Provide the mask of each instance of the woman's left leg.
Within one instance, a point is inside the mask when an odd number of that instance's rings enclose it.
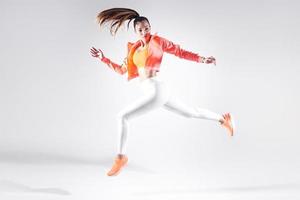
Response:
[[[220,122],[224,119],[222,115],[215,113],[209,110],[197,107],[192,107],[185,104],[177,100],[173,99],[170,100],[164,104],[164,108],[170,111],[178,114],[185,117],[192,118],[198,118],[216,121]]]
[[[170,111],[178,114],[185,117],[192,118],[198,118],[203,119],[216,121],[218,122],[229,131],[229,133],[232,137],[234,131],[233,122],[231,114],[228,113],[223,115],[218,114],[209,110],[197,107],[192,107],[185,104],[175,99],[170,99],[164,104],[164,108]]]

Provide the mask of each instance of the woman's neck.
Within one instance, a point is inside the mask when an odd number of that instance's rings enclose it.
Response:
[[[151,39],[151,35],[149,34],[146,38],[142,38],[141,40],[142,42],[142,46],[144,46],[149,43],[150,39]]]

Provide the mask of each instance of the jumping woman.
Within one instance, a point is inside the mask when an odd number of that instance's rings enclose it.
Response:
[[[92,47],[90,51],[92,56],[99,59],[114,71],[122,75],[127,73],[128,81],[138,77],[143,94],[141,97],[134,101],[128,106],[119,112],[117,119],[118,125],[118,134],[119,138],[118,145],[118,151],[111,170],[106,174],[109,176],[117,175],[125,164],[129,161],[126,155],[126,143],[128,132],[128,123],[134,118],[157,108],[162,107],[168,110],[188,118],[195,118],[211,120],[218,122],[227,130],[230,136],[233,136],[234,130],[232,115],[228,113],[221,115],[202,108],[195,107],[191,107],[175,99],[171,98],[167,87],[163,81],[158,76],[164,52],[172,54],[180,58],[200,63],[216,65],[216,60],[213,56],[207,57],[202,56],[183,49],[178,45],[166,39],[155,34],[151,34],[151,27],[148,19],[134,10],[126,8],[113,8],[102,11],[96,16],[100,27],[110,21],[110,31],[112,35],[115,35],[121,25],[128,20],[127,29],[132,19],[135,32],[140,39],[134,43],[128,43],[128,51],[127,56],[121,65],[115,63],[106,57],[100,49]]]

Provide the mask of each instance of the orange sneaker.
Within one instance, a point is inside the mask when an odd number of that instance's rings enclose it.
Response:
[[[227,113],[223,115],[224,121],[222,122],[221,123],[222,126],[226,128],[229,132],[230,136],[233,136],[235,127],[234,128],[234,123],[232,115],[229,113]]]
[[[109,176],[113,176],[118,175],[121,170],[122,167],[125,166],[128,161],[128,160],[127,156],[123,155],[121,156],[117,156],[115,159],[115,161],[111,169],[107,174]]]

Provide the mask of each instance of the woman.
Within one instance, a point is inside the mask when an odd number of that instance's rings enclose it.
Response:
[[[234,128],[231,114],[220,115],[204,109],[190,107],[170,97],[168,89],[164,83],[158,78],[158,74],[164,51],[178,57],[200,63],[211,64],[216,64],[215,58],[211,56],[207,58],[183,49],[179,46],[168,40],[157,35],[152,35],[149,20],[145,17],[141,16],[134,10],[126,8],[112,8],[99,13],[97,17],[100,26],[110,21],[110,31],[112,35],[116,34],[119,28],[124,22],[128,20],[127,28],[132,20],[135,32],[140,38],[136,43],[128,43],[128,51],[127,58],[125,58],[124,63],[120,65],[113,62],[105,56],[101,50],[91,47],[91,55],[99,59],[119,74],[128,74],[128,80],[139,77],[141,88],[145,94],[127,107],[118,114],[118,129],[119,137],[118,154],[111,169],[107,174],[110,176],[118,174],[123,166],[127,163],[128,159],[125,153],[125,146],[128,130],[128,121],[133,118],[159,107],[163,107],[168,110],[189,118],[198,118],[212,120],[219,122],[222,126],[226,128],[231,136],[233,136]]]

